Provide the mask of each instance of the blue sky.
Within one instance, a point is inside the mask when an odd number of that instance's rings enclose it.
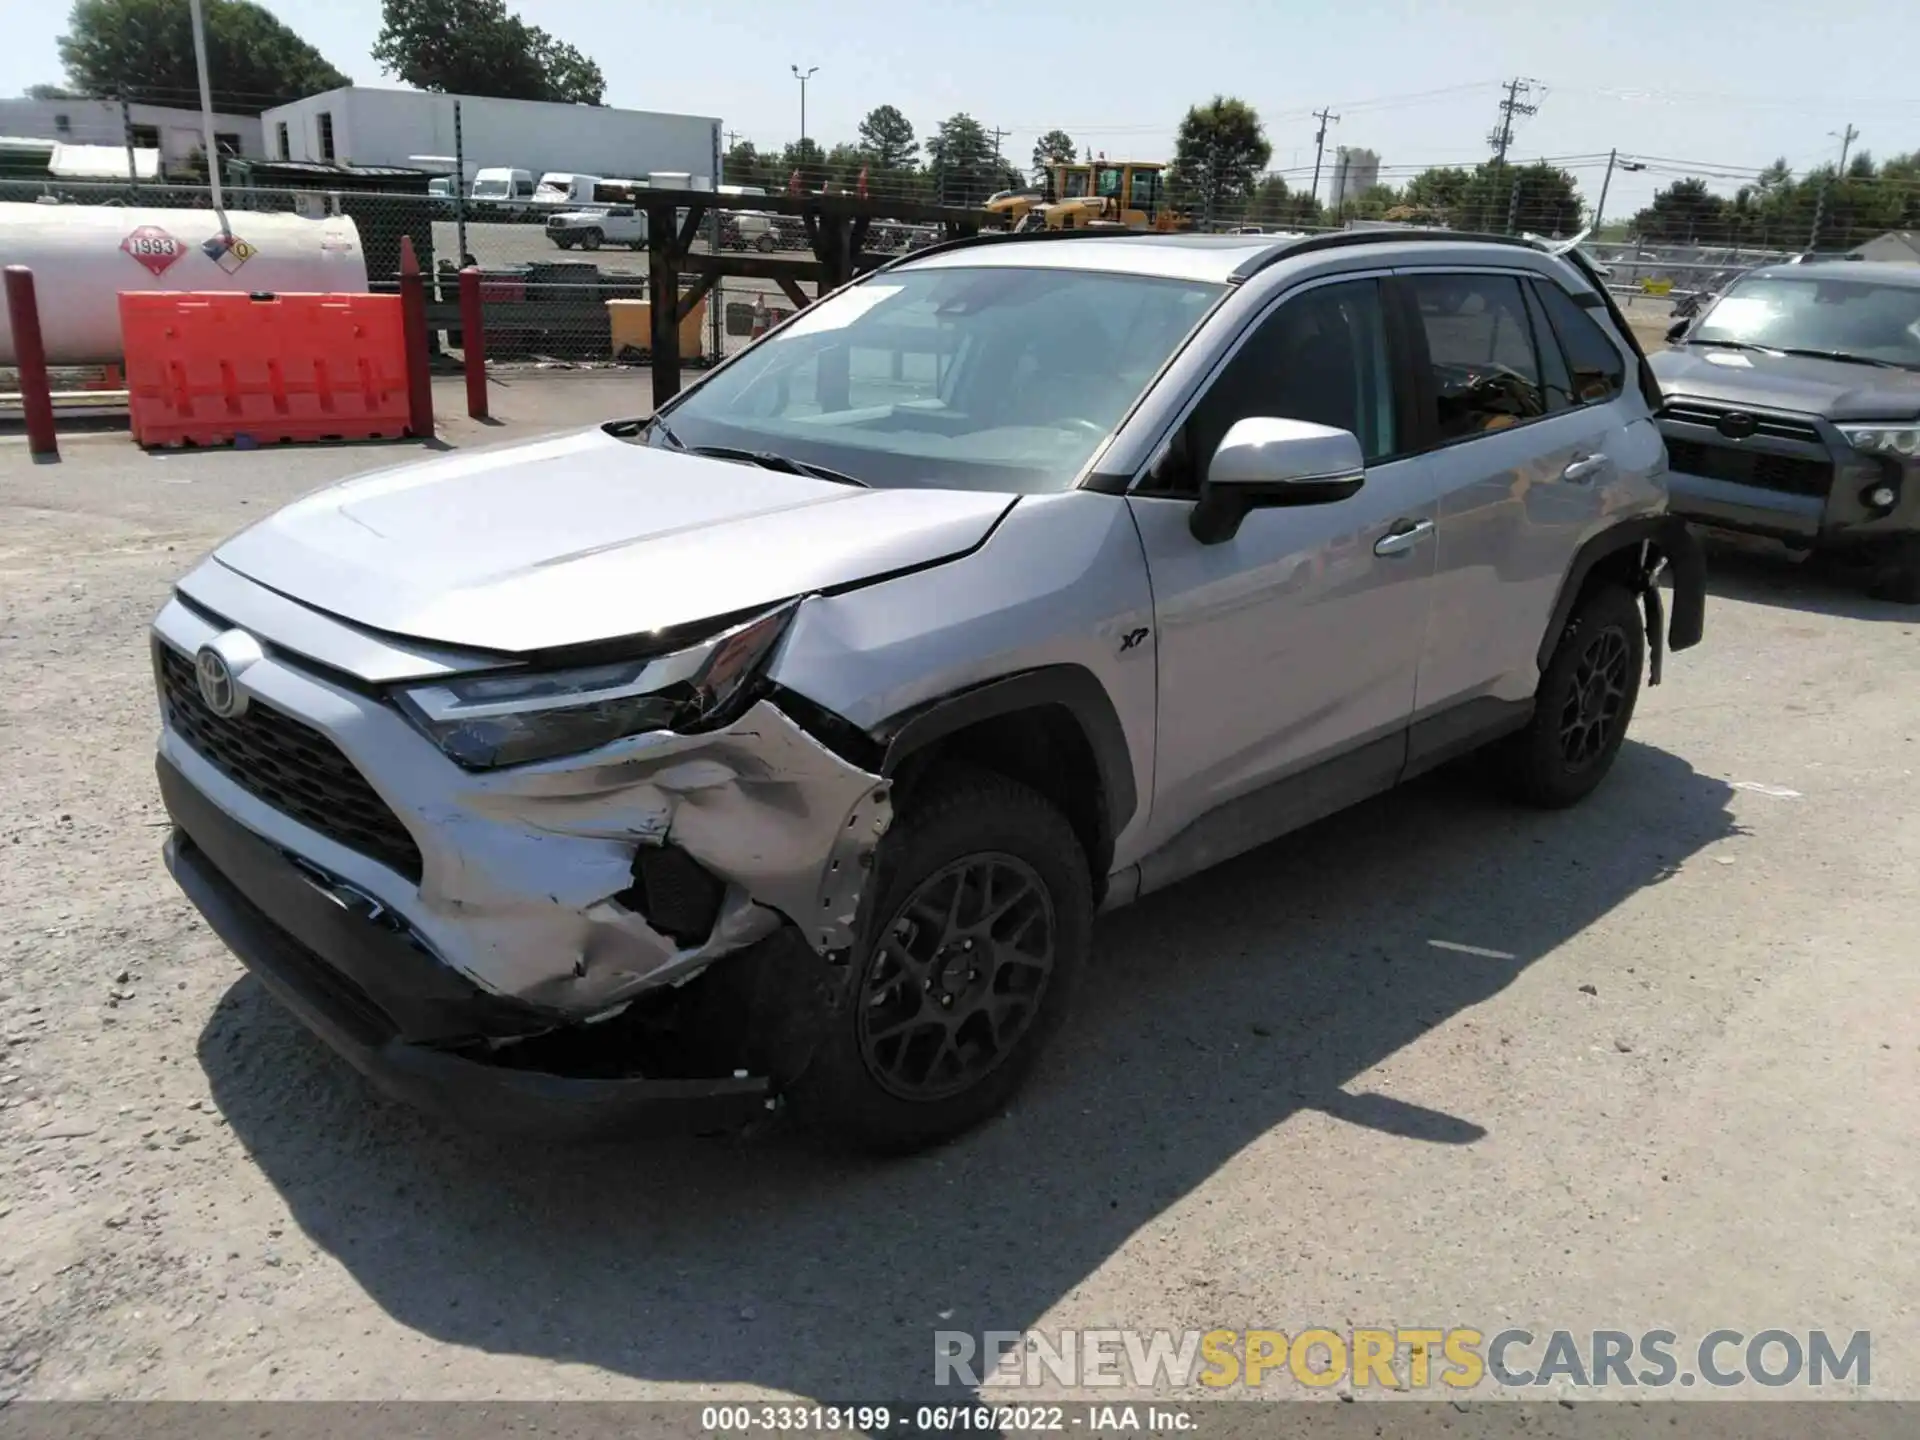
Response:
[[[1163,159],[1185,107],[1220,91],[1250,101],[1265,119],[1277,169],[1312,167],[1314,110],[1327,103],[1343,116],[1328,140],[1377,150],[1392,181],[1431,164],[1481,160],[1503,78],[1535,78],[1539,112],[1517,130],[1516,158],[1599,156],[1569,164],[1592,202],[1611,147],[1664,162],[1641,174],[1616,174],[1606,208],[1616,218],[1646,202],[1673,160],[1727,172],[1723,185],[1783,154],[1796,169],[1838,156],[1838,132],[1851,122],[1862,145],[1882,155],[1920,148],[1920,92],[1912,69],[1920,48],[1920,7],[1911,0],[1852,0],[1838,9],[1776,0],[1475,4],[1459,0],[1347,0],[1337,5],[1210,0],[984,0],[937,5],[920,0],[741,0],[666,6],[623,0],[524,0],[519,13],[597,58],[607,76],[609,104],[712,115],[757,144],[780,144],[797,134],[799,93],[789,66],[820,67],[808,88],[808,130],[824,144],[851,137],[860,115],[877,103],[895,103],[923,134],[958,109],[1007,131],[1006,154],[1024,160],[1038,132],[1056,126],[1110,154]],[[367,54],[379,26],[380,0],[267,0],[268,6],[359,83],[391,84]],[[12,0],[0,70],[0,95],[60,77],[54,40],[65,28],[65,6]]]

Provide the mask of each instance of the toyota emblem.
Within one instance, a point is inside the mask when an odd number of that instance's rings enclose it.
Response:
[[[201,647],[196,657],[195,668],[198,689],[203,700],[214,714],[223,718],[232,718],[244,708],[244,698],[235,680],[233,671],[227,660],[211,645]]]

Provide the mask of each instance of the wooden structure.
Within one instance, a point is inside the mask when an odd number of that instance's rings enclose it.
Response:
[[[654,405],[659,406],[676,395],[681,385],[680,325],[721,278],[773,279],[798,309],[810,303],[800,285],[813,280],[822,295],[894,257],[868,254],[865,248],[871,223],[876,220],[939,225],[947,239],[973,234],[995,220],[985,210],[847,195],[733,195],[704,190],[675,191],[650,189],[635,194],[635,203],[648,215],[648,288],[651,305],[651,358]],[[772,254],[692,253],[709,211],[733,210],[799,216],[813,257],[806,259]],[[682,274],[694,276],[691,288],[682,294]]]

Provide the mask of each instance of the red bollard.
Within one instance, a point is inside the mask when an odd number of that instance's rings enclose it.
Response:
[[[468,409],[471,418],[481,420],[489,418],[484,325],[480,270],[470,266],[460,271],[459,286],[463,350]]]
[[[418,439],[433,439],[435,432],[431,384],[424,280],[410,235],[401,237],[401,256],[399,282],[408,380],[409,408],[409,431]]]
[[[12,265],[5,267],[4,285],[30,452],[34,458],[59,457],[43,339],[39,319],[33,275],[29,267]]]

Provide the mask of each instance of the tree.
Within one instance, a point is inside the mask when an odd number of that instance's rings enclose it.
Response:
[[[1426,171],[1410,180],[1402,192],[1401,206],[1438,218],[1441,224],[1450,223],[1452,215],[1462,207],[1473,178],[1468,170],[1458,167],[1438,167]]]
[[[993,144],[979,122],[963,111],[941,123],[934,136],[925,142],[933,188],[939,204],[978,206],[1004,184],[1004,167],[997,162]]]
[[[1041,136],[1034,145],[1031,160],[1031,169],[1036,180],[1043,180],[1051,166],[1057,164],[1074,164],[1077,158],[1075,144],[1070,135],[1059,129],[1053,129]]]
[[[1191,108],[1179,127],[1169,181],[1176,195],[1208,218],[1221,218],[1241,211],[1272,154],[1256,111],[1244,101],[1218,95],[1205,105]]]
[[[1727,200],[1711,193],[1703,179],[1680,179],[1657,193],[1649,206],[1636,214],[1632,223],[1632,231],[1644,241],[1651,243],[1692,243],[1703,235],[1717,238],[1726,224]]]
[[[755,184],[764,190],[775,190],[787,182],[787,177],[774,175],[778,156],[762,156],[753,145],[753,140],[735,140],[722,161],[720,171],[729,184]]]
[[[382,0],[383,26],[370,53],[386,72],[421,90],[593,105],[603,104],[605,79],[597,64],[572,46],[525,22],[506,8],[502,0]]]
[[[199,88],[189,0],[76,0],[67,33],[58,39],[58,51],[72,88],[84,94],[179,105],[197,105]],[[214,109],[227,113],[254,114],[292,100],[350,84],[349,79],[303,39],[252,0],[205,0],[203,15]]]
[[[77,91],[58,85],[47,83],[30,85],[24,93],[25,98],[46,101],[78,100],[85,97]]]
[[[912,170],[915,166],[918,147],[913,126],[895,106],[883,104],[871,110],[859,124],[857,133],[860,148],[864,151],[873,169],[890,172]]]
[[[1322,217],[1320,204],[1308,193],[1291,190],[1280,175],[1266,175],[1256,183],[1246,207],[1246,219],[1264,226],[1298,227],[1319,223]]]

